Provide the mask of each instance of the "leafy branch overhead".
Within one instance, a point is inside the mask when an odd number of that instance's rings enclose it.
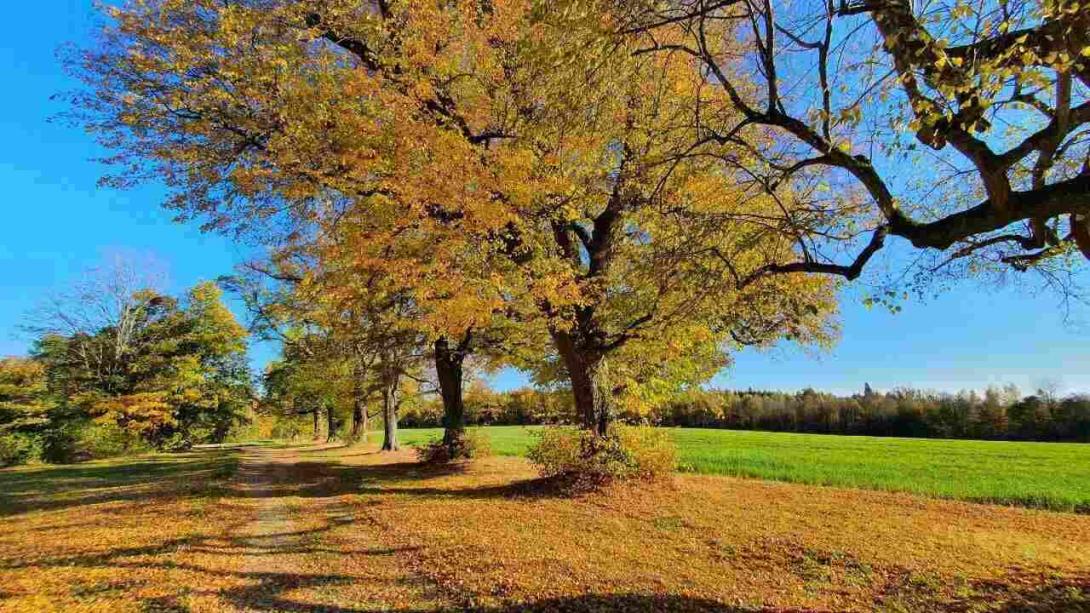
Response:
[[[715,108],[703,108],[699,121],[705,143],[735,143],[758,155],[746,167],[755,190],[769,191],[786,183],[809,195],[816,216],[778,219],[783,232],[798,236],[802,260],[767,270],[807,271],[856,277],[889,235],[905,238],[916,248],[943,251],[952,259],[976,257],[980,262],[1025,269],[1077,250],[1090,259],[1090,160],[1087,153],[1090,119],[1090,7],[1077,0],[971,2],[956,0],[919,4],[905,0],[835,1],[794,5],[770,0],[646,2],[631,11],[623,32],[643,37],[645,52],[680,53],[699,59],[709,87],[723,90],[739,119],[724,122]],[[870,232],[871,238],[848,266],[823,262],[817,245],[854,243],[857,234]],[[739,51],[736,40],[748,41]]]

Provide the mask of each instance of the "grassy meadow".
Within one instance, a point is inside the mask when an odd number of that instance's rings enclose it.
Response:
[[[683,471],[704,474],[749,477],[799,483],[895,491],[971,501],[1018,505],[1066,511],[1090,512],[1090,444],[888,438],[679,428],[670,430],[678,449],[679,463]],[[522,456],[533,441],[535,427],[498,426],[483,428],[491,440],[494,454]],[[411,445],[442,436],[441,429],[402,430],[401,439]]]

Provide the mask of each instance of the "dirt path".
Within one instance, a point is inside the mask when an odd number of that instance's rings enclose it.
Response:
[[[286,611],[324,611],[433,610],[444,606],[425,580],[411,573],[401,552],[385,543],[383,534],[354,495],[354,478],[342,465],[307,457],[329,447],[247,450],[242,457],[234,488],[247,499],[252,509],[250,522],[231,529],[238,575],[252,580],[251,586],[226,602],[237,610]]]

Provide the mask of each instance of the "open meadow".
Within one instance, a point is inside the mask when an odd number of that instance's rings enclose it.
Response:
[[[382,454],[373,446],[305,446],[272,443],[48,467],[22,467],[0,471],[0,609],[7,611],[295,611],[482,610],[486,611],[845,610],[1075,611],[1090,608],[1090,515],[941,500],[907,494],[682,473],[657,485],[622,486],[576,498],[555,496],[540,488],[532,467],[520,457],[496,456],[461,465],[430,468],[417,464],[411,450]],[[508,454],[523,436],[515,429],[497,429],[497,449]],[[705,456],[709,450],[682,446],[686,458]],[[694,437],[738,434],[685,432]]]
[[[970,501],[986,502],[1090,513],[1090,446],[1079,444],[924,439],[826,435],[678,428],[669,430],[677,446],[679,463],[683,471],[702,474],[740,476],[818,485],[828,485],[905,492]],[[534,440],[533,433],[541,427],[501,426],[482,428],[491,441],[494,454],[523,456]],[[411,444],[442,437],[442,429],[402,430],[401,438]]]

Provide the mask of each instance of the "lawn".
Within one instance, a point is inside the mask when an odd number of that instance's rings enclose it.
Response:
[[[1090,512],[1090,444],[1038,443],[863,437],[677,428],[669,430],[676,441],[681,469],[690,472],[760,478],[801,483],[908,492],[953,499],[1018,505],[1068,511]],[[494,452],[501,455],[523,455],[531,443],[534,427],[500,426],[484,428],[491,440]],[[402,440],[411,444],[441,436],[440,429],[402,430]]]
[[[572,499],[539,488],[532,467],[518,457],[491,457],[448,469],[417,465],[410,450],[380,454],[374,444],[349,447],[272,445],[120,459],[67,467],[0,469],[0,611],[277,611],[355,613],[374,611],[871,611],[1073,611],[1090,609],[1090,516],[932,499],[905,494],[688,474],[658,484],[625,486]]]

